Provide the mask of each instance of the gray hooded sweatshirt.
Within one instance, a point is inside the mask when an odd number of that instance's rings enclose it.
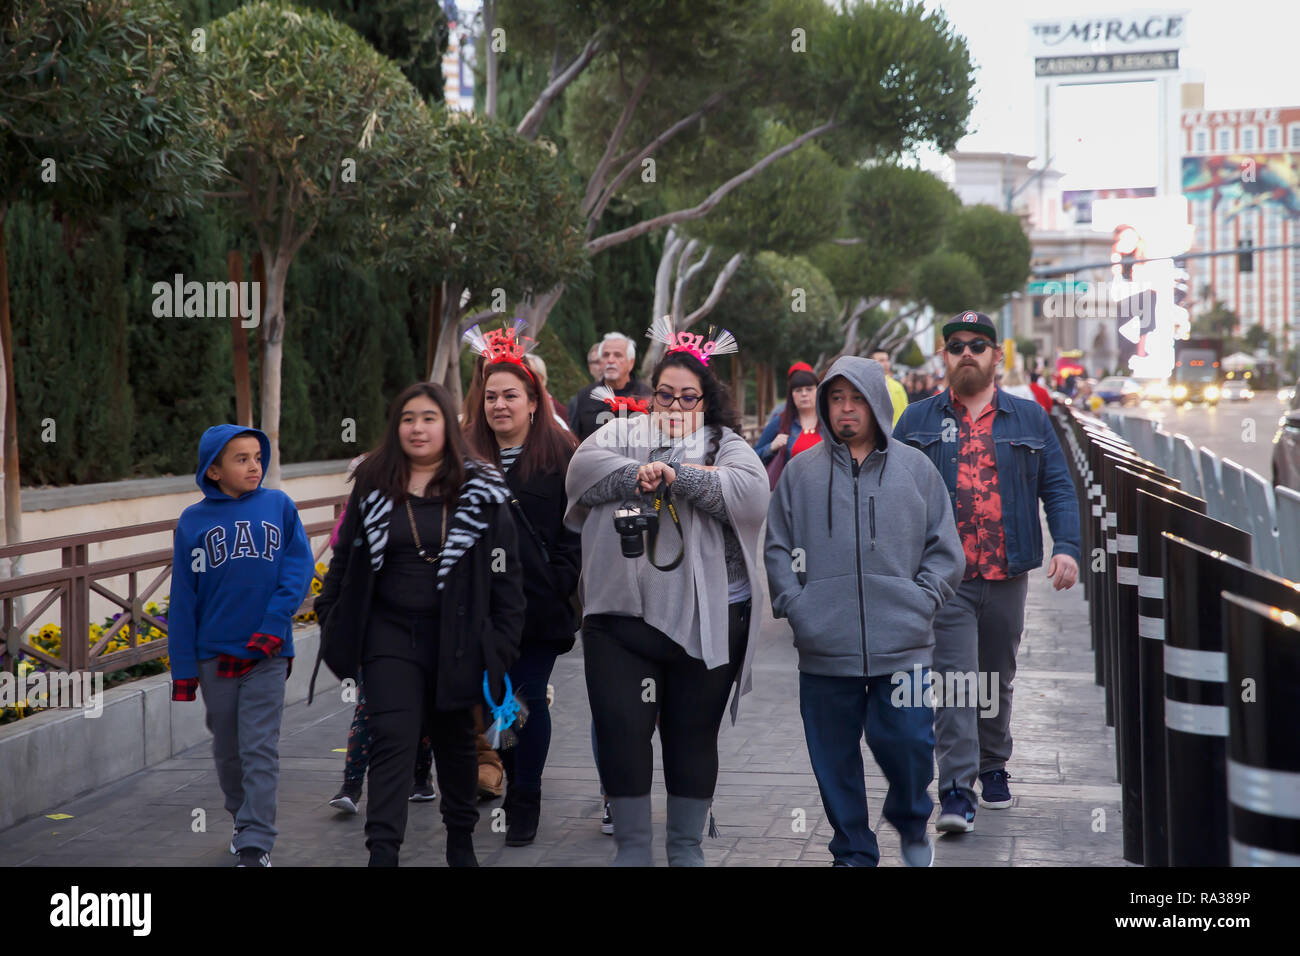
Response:
[[[779,480],[769,505],[764,556],[774,616],[790,620],[801,671],[822,676],[876,677],[931,664],[934,644],[933,617],[963,579],[965,559],[945,483],[926,455],[891,437],[892,403],[880,364],[872,360],[849,356],[835,361],[817,389],[817,411],[828,438],[790,460]],[[840,375],[866,397],[876,423],[875,450],[858,466],[836,434],[829,416],[829,388]]]

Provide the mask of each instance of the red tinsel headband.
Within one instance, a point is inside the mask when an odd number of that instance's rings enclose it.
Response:
[[[506,363],[520,367],[536,385],[537,381],[533,373],[524,361],[524,357],[536,347],[535,340],[522,336],[526,324],[522,319],[516,320],[513,328],[493,329],[483,334],[477,324],[464,333],[463,338],[474,352],[485,357],[487,365]]]

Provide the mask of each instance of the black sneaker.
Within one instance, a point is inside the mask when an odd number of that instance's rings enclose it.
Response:
[[[973,831],[976,809],[969,797],[961,789],[954,788],[943,796],[939,815],[935,824],[936,831],[960,833]]]
[[[347,815],[354,815],[358,813],[358,803],[360,799],[360,793],[349,790],[345,788],[329,801],[330,806]]]
[[[232,855],[237,855],[238,851],[235,845],[235,841],[242,828],[235,826],[233,829],[229,850]]]
[[[1011,807],[1012,803],[1012,796],[1008,786],[1009,774],[1003,769],[981,773],[979,777],[981,788],[980,804],[985,807],[998,809]]]
[[[429,802],[437,799],[437,795],[430,778],[422,782],[416,782],[413,786],[409,799],[410,802]]]
[[[608,835],[613,835],[614,831],[614,824],[609,803],[606,799],[603,803],[603,814],[601,824],[601,833]]]
[[[240,849],[236,867],[271,867],[270,852],[251,847]]]

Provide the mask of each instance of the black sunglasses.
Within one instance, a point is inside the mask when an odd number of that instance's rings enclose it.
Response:
[[[968,346],[972,354],[977,356],[983,354],[985,350],[994,347],[992,343],[981,337],[974,340],[950,340],[945,347],[948,353],[955,356],[960,356]]]
[[[660,407],[667,408],[671,407],[675,399],[679,404],[684,411],[693,410],[703,396],[693,394],[687,394],[677,395],[666,389],[660,389],[655,392],[655,400]]]

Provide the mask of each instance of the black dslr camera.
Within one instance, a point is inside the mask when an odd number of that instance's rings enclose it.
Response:
[[[620,536],[620,542],[623,556],[627,558],[636,558],[642,556],[645,550],[643,532],[658,533],[659,516],[656,512],[642,509],[636,505],[615,510],[614,516],[614,528]]]

